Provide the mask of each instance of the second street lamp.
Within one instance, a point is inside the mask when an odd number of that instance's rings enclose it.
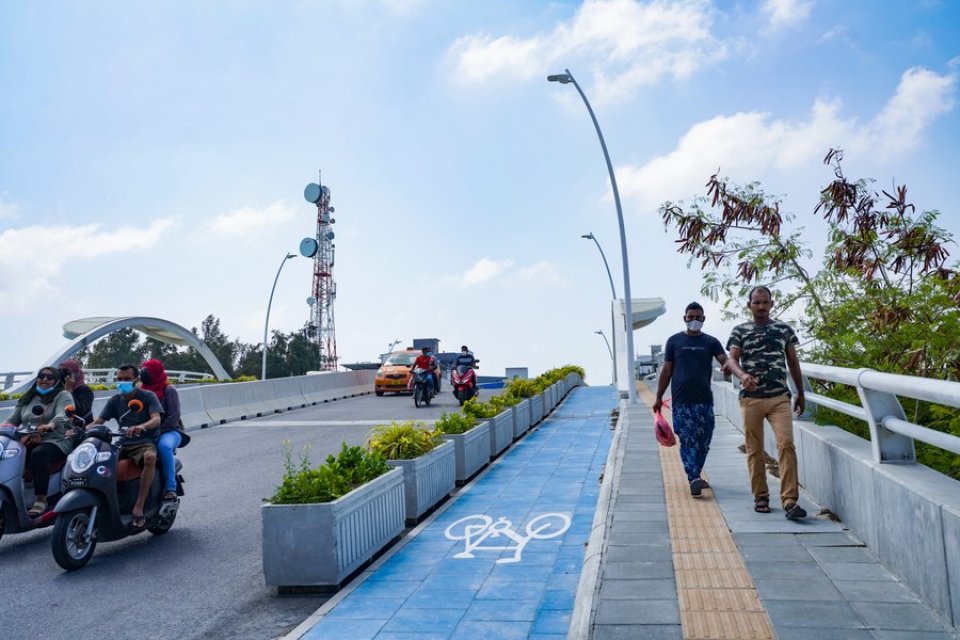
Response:
[[[605,158],[614,198],[618,219],[621,245],[624,288],[624,307],[626,343],[627,369],[628,382],[627,387],[629,402],[634,405],[637,401],[635,357],[633,339],[633,308],[629,274],[629,268],[625,229],[619,192],[613,168],[600,127],[588,99],[568,68],[565,73],[547,76],[548,81],[563,84],[572,83],[580,95],[588,111],[594,125]]]
[[[295,257],[295,254],[287,253],[285,257],[280,264],[273,285],[269,299],[266,314],[262,358],[262,369],[261,380],[266,380],[267,368],[268,336],[268,330],[270,313],[273,297],[278,280],[283,267],[287,261]]]
[[[613,379],[615,384],[616,378],[616,368],[615,361],[616,363],[614,352],[610,344],[602,330],[598,330],[594,332],[604,338],[604,340],[608,349],[611,359],[613,363]]]
[[[592,232],[588,232],[587,234],[580,236],[585,239],[590,239],[594,241],[602,257],[606,270],[611,288],[612,297],[611,314],[611,337],[613,344],[611,355],[613,363],[613,383],[615,387],[618,381],[616,351],[616,336],[614,314],[614,304],[616,303],[617,297],[610,270],[604,251]]]

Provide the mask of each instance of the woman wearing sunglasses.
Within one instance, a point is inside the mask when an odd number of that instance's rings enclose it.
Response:
[[[27,514],[36,518],[47,510],[46,498],[50,475],[49,466],[64,460],[73,447],[72,441],[65,435],[70,425],[65,409],[73,403],[72,393],[65,389],[57,368],[44,367],[39,370],[33,386],[22,395],[7,422],[16,426],[37,424],[36,433],[25,436],[20,440],[28,449],[26,464],[31,473],[34,485],[35,501]]]

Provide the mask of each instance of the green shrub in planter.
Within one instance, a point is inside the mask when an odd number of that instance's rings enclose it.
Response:
[[[494,409],[494,415],[501,413],[509,407],[511,407],[522,401],[520,398],[504,394],[491,397],[487,402],[488,405]]]
[[[442,442],[438,431],[429,431],[421,427],[425,425],[411,421],[401,423],[393,422],[389,425],[381,425],[374,428],[368,439],[367,446],[370,451],[388,460],[409,460],[420,456],[428,452]]]
[[[483,420],[495,417],[500,412],[496,407],[484,402],[479,402],[475,397],[463,404],[462,410],[465,415],[471,416],[478,420]]]
[[[502,395],[512,396],[521,400],[532,397],[541,391],[541,389],[536,381],[527,379],[515,378],[506,386],[507,387]]]
[[[474,427],[478,422],[477,418],[471,415],[466,415],[458,412],[450,414],[446,413],[442,414],[440,419],[435,424],[435,428],[444,434],[462,434]]]
[[[268,502],[275,504],[300,504],[330,502],[339,498],[361,485],[385,473],[390,470],[383,457],[358,446],[348,447],[344,441],[341,452],[335,457],[329,454],[324,464],[316,468],[311,468],[308,456],[308,446],[300,454],[298,464],[293,464],[289,441],[284,441],[284,473],[282,482]]]

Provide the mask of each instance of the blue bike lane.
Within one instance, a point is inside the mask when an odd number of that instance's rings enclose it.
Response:
[[[578,387],[535,429],[527,434],[454,498],[445,508],[414,530],[394,553],[374,564],[369,570],[321,609],[292,635],[308,640],[474,640],[501,639],[560,640],[566,638],[576,589],[600,491],[600,476],[611,443],[610,413],[617,405],[617,392],[610,387]]]

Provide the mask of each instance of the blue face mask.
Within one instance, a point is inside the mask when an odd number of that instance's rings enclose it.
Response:
[[[134,382],[130,381],[117,381],[116,385],[119,392],[124,395],[129,394],[134,390]]]
[[[40,387],[39,385],[35,385],[35,391],[41,395],[46,395],[54,390],[54,387],[44,388]]]

